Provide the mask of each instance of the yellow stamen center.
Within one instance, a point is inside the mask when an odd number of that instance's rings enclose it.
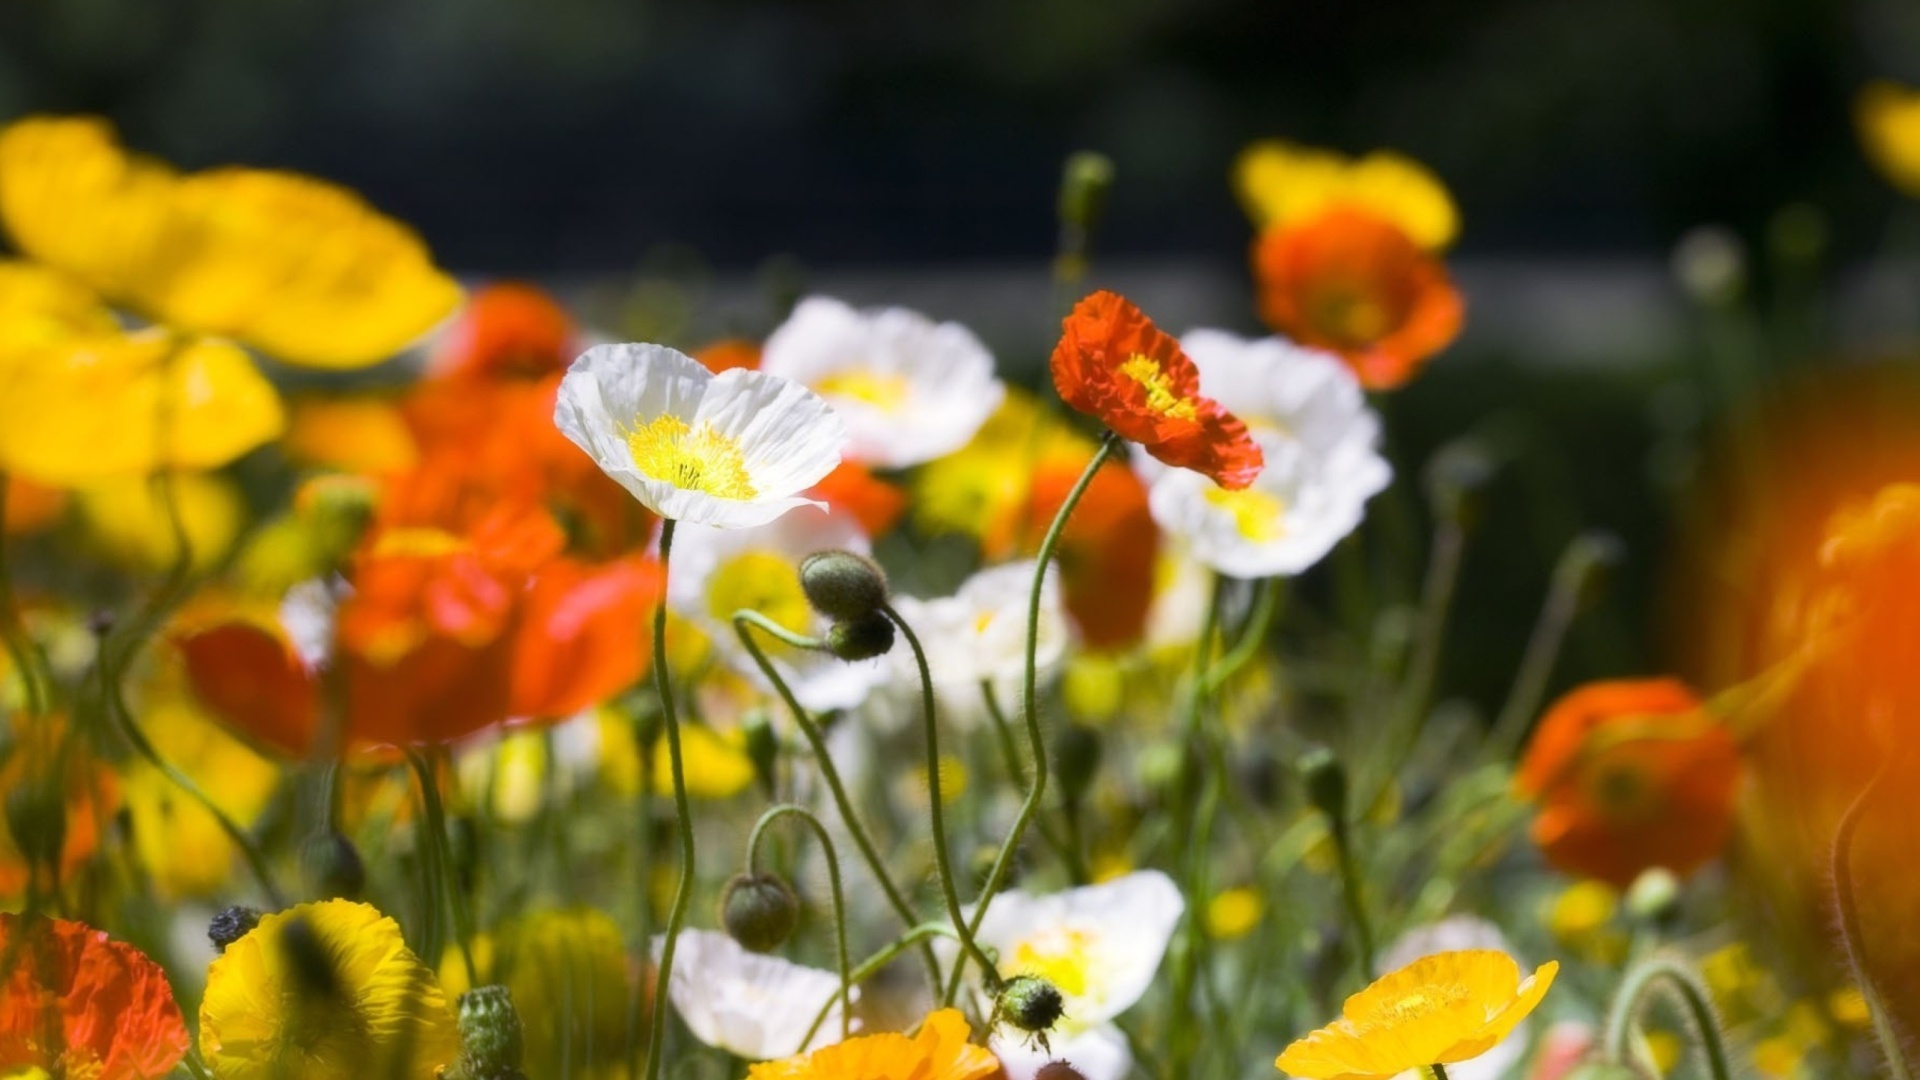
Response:
[[[627,437],[638,472],[682,489],[701,492],[719,498],[745,501],[756,496],[739,442],[704,423],[694,429],[679,417],[667,413],[633,430]]]
[[[1152,412],[1179,420],[1194,420],[1197,416],[1197,407],[1192,400],[1180,397],[1172,389],[1172,381],[1157,361],[1142,354],[1134,354],[1119,366],[1118,372],[1142,387],[1146,395],[1146,405]]]
[[[1269,493],[1255,489],[1231,491],[1214,487],[1205,491],[1205,497],[1210,504],[1231,514],[1237,531],[1246,540],[1253,543],[1269,543],[1284,535],[1285,501]]]
[[[860,369],[833,373],[820,380],[815,389],[824,396],[856,400],[887,412],[897,411],[904,405],[909,395],[909,382],[903,375]]]
[[[1095,936],[1080,929],[1059,927],[1044,930],[1020,942],[1014,951],[1011,970],[1044,978],[1066,995],[1081,996],[1087,992],[1090,951],[1096,940]]]

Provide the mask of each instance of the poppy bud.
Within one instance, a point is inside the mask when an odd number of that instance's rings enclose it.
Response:
[[[1063,793],[1067,799],[1077,799],[1086,791],[1097,771],[1101,755],[1101,741],[1094,732],[1082,725],[1069,722],[1061,726],[1055,744],[1056,773]]]
[[[836,622],[858,620],[873,615],[888,603],[889,593],[885,574],[872,560],[849,551],[831,550],[811,554],[802,561],[799,570],[801,584],[808,601],[817,611]]]
[[[1002,987],[996,999],[995,1010],[996,1017],[1028,1035],[1033,1036],[1045,1047],[1045,1034],[1064,1016],[1064,999],[1059,989],[1046,979],[1031,975],[1018,975],[1007,981]]]
[[[523,1027],[507,986],[485,984],[461,994],[455,1002],[460,1043],[460,1058],[454,1074],[461,1080],[525,1080],[520,1068],[523,1054]]]
[[[1042,1066],[1035,1074],[1035,1080],[1086,1080],[1085,1075],[1073,1067],[1071,1063],[1066,1061],[1051,1061]]]
[[[895,638],[895,627],[888,615],[875,611],[856,619],[835,622],[828,629],[825,639],[828,650],[840,659],[851,662],[871,659],[885,654],[892,649]]]
[[[1335,823],[1344,823],[1347,818],[1348,789],[1345,770],[1335,755],[1323,746],[1309,751],[1299,761],[1298,766],[1309,801]]]
[[[722,894],[720,920],[730,936],[748,951],[759,953],[769,952],[790,938],[796,927],[799,915],[798,900],[791,888],[776,875],[759,873],[736,875],[728,882]]]
[[[372,518],[377,498],[377,487],[364,478],[333,474],[306,481],[294,494],[294,507],[296,516],[312,537],[319,552],[329,561],[343,556],[356,544]]]
[[[1687,232],[1675,246],[1671,259],[1672,271],[1683,288],[1696,302],[1709,307],[1725,307],[1736,303],[1745,291],[1747,280],[1747,257],[1745,248],[1738,235],[1721,225],[1701,225]]]
[[[58,867],[65,846],[66,817],[58,771],[50,769],[37,776],[31,767],[14,788],[6,794],[4,806],[6,827],[20,853],[29,865],[38,868]]]
[[[224,952],[226,948],[253,930],[259,923],[262,913],[257,909],[241,905],[232,905],[220,911],[210,920],[207,936],[218,952]]]
[[[358,899],[365,888],[366,874],[364,864],[350,840],[337,832],[326,832],[310,838],[301,848],[301,863],[305,877],[315,894],[324,898]]]
[[[1106,155],[1091,151],[1080,151],[1072,154],[1065,160],[1059,196],[1058,212],[1061,223],[1090,232],[1098,223],[1104,211],[1108,195],[1114,182],[1114,164]]]
[[[1640,873],[1629,888],[1625,898],[1626,910],[1636,919],[1650,923],[1664,922],[1678,911],[1680,896],[1680,881],[1673,872],[1663,867],[1652,867]]]
[[[754,768],[756,777],[767,792],[772,793],[775,783],[775,767],[779,751],[778,739],[764,710],[755,709],[748,712],[743,723],[746,755]]]
[[[1435,453],[1426,466],[1423,477],[1426,494],[1436,513],[1463,528],[1470,528],[1477,523],[1484,493],[1495,475],[1497,464],[1488,447],[1472,439],[1462,438],[1448,444]]]

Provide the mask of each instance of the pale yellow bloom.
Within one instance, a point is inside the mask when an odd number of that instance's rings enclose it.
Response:
[[[1909,196],[1920,197],[1920,89],[1882,80],[1870,84],[1860,92],[1855,105],[1855,121],[1867,156],[1882,174],[1896,189]]]

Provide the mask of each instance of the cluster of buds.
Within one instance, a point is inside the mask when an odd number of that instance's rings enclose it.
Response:
[[[872,560],[850,551],[832,550],[810,554],[799,566],[801,585],[811,607],[832,621],[824,639],[829,652],[849,662],[874,658],[890,651],[895,640],[895,626],[888,612],[889,594],[885,573]]]

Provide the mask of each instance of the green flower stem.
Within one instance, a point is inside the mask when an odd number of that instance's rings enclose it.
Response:
[[[1854,837],[1868,801],[1875,795],[1892,768],[1889,762],[1884,764],[1844,813],[1836,828],[1832,861],[1836,906],[1841,939],[1850,966],[1868,1005],[1877,1038],[1881,1045],[1890,1076],[1895,1080],[1911,1080],[1913,1073],[1906,1059],[1902,1044],[1891,1024],[1885,1002],[1865,961],[1866,942],[1861,926],[1851,867],[1851,854]]]
[[[656,974],[644,1076],[646,1080],[657,1080],[662,1067],[669,984],[677,943],[696,882],[696,850],[692,813],[685,780],[680,731],[666,649],[667,600],[666,593],[675,520],[663,518],[658,549],[662,575],[662,594],[653,619],[653,675],[662,709],[679,838],[679,876],[668,918]],[[646,825],[646,807],[643,799],[641,824]]]
[[[103,711],[136,753],[212,816],[219,828],[239,850],[266,898],[276,909],[288,906],[285,897],[278,887],[264,855],[255,841],[182,770],[164,758],[135,722],[124,701],[119,680],[104,667],[96,665]]]
[[[23,686],[29,716],[41,716],[47,711],[51,694],[51,680],[46,676],[44,660],[25,625],[12,588],[11,569],[4,530],[0,528],[0,637],[4,637],[4,645]],[[0,522],[4,521],[10,477],[0,470]]]
[[[1048,776],[1048,754],[1037,703],[1038,622],[1045,576],[1054,551],[1068,519],[1101,467],[1121,445],[1120,437],[1110,431],[1103,436],[1096,451],[1059,508],[1042,541],[1036,560],[1035,575],[1029,594],[1022,704],[1034,769],[1028,793],[995,859],[967,930],[969,936],[976,936],[994,897],[1004,883],[1020,841],[1039,808],[1046,791]],[[964,953],[955,963],[941,1002],[950,1005],[955,998],[967,962]]]
[[[1068,835],[1063,837],[1053,830],[1044,816],[1036,817],[1035,824],[1043,839],[1068,866],[1076,884],[1084,884],[1091,879],[1090,869],[1086,864],[1079,837],[1077,808],[1070,803],[1064,806]],[[1001,754],[1010,778],[1023,789],[1027,783],[1025,768],[1020,761],[1011,725],[989,680],[982,680],[981,687],[984,703],[999,744]]]
[[[1191,670],[1186,679],[1178,729],[1180,763],[1171,793],[1172,840],[1185,859],[1180,871],[1182,893],[1186,897],[1189,914],[1182,926],[1181,946],[1172,959],[1172,998],[1183,1021],[1175,1025],[1169,1050],[1173,1075],[1192,1075],[1201,1037],[1199,1011],[1193,1004],[1195,984],[1205,960],[1206,938],[1200,920],[1204,843],[1199,837],[1203,817],[1209,815],[1208,796],[1215,794],[1214,776],[1204,778],[1197,806],[1191,782],[1202,754],[1201,714],[1208,698],[1206,678],[1210,655],[1219,630],[1226,580],[1218,574],[1212,574],[1200,633],[1194,645]]]
[[[1354,933],[1363,975],[1369,984],[1376,979],[1375,939],[1370,918],[1367,913],[1356,861],[1354,857],[1351,830],[1347,820],[1329,816],[1330,838],[1334,845],[1342,886],[1343,899],[1350,925]]]
[[[943,936],[957,940],[957,935],[953,928],[944,923],[923,923],[912,927],[870,956],[853,969],[848,977],[849,985],[857,986],[889,964],[908,948],[918,946],[925,948],[930,938]],[[832,1002],[828,1001],[817,1013],[801,1045],[810,1043],[831,1009]]]
[[[827,748],[823,734],[782,678],[750,632],[750,627],[779,630],[784,639],[786,632],[757,612],[740,611],[732,618],[737,636],[788,708],[796,724],[808,742],[830,794],[852,839],[889,902],[906,926],[913,927],[920,921],[905,896],[893,881],[886,865],[858,816]],[[935,990],[940,986],[939,962],[929,945],[921,951]]]
[[[1201,678],[1201,690],[1207,697],[1216,694],[1251,661],[1258,656],[1281,606],[1286,584],[1283,579],[1267,578],[1255,581],[1251,607],[1238,639],[1232,648],[1216,662],[1208,665]]]
[[[826,855],[835,930],[842,1013],[841,1038],[846,1039],[850,1034],[852,1005],[851,990],[853,984],[847,947],[846,920],[839,860],[829,832],[812,812],[798,804],[784,803],[768,808],[758,819],[749,837],[747,856],[748,874],[756,873],[756,861],[761,839],[767,827],[779,818],[791,816],[802,820],[817,836]]]
[[[949,918],[958,932],[964,950],[980,964],[989,991],[997,990],[1000,980],[992,960],[984,954],[967,924],[953,873],[945,826],[940,767],[936,701],[930,669],[921,643],[907,621],[889,604],[882,604],[881,611],[901,632],[914,656],[920,682],[932,837],[934,842],[935,863]]]
[[[1358,806],[1372,806],[1388,785],[1416,744],[1436,679],[1448,616],[1451,610],[1466,546],[1466,528],[1454,515],[1443,513],[1434,533],[1411,657],[1381,745],[1386,753],[1368,783],[1358,786]]]
[[[1487,745],[1491,754],[1499,760],[1511,760],[1519,751],[1542,701],[1546,687],[1559,656],[1565,637],[1580,609],[1582,595],[1596,570],[1605,563],[1611,543],[1602,536],[1584,532],[1567,545],[1555,567],[1549,589],[1507,698],[1493,726]]]
[[[474,933],[474,922],[470,907],[460,887],[451,859],[451,847],[443,801],[440,796],[437,770],[426,754],[417,748],[408,748],[406,755],[416,777],[425,813],[424,829],[429,865],[428,873],[438,879],[436,903],[444,902],[452,917],[455,940],[471,986],[479,986],[482,982],[472,956],[470,943]],[[430,954],[430,962],[439,963],[438,950]]]
[[[1427,1067],[1433,1076],[1433,1080],[1448,1080],[1448,1074],[1443,1064],[1435,1063]]]
[[[1712,1080],[1730,1080],[1733,1076],[1722,1035],[1711,1005],[1709,992],[1692,969],[1677,959],[1667,956],[1654,956],[1640,962],[1627,972],[1609,1010],[1603,1034],[1602,1050],[1608,1060],[1621,1063],[1627,1060],[1637,1017],[1652,989],[1663,983],[1676,994],[1685,1012],[1694,1037],[1700,1043]]]

